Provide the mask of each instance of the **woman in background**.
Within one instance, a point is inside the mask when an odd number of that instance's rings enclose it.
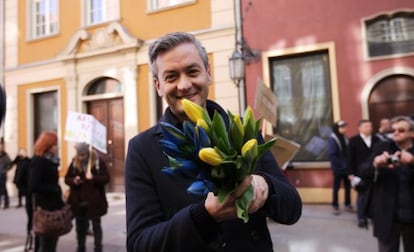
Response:
[[[34,200],[34,207],[40,207],[46,210],[52,210],[61,209],[64,204],[62,197],[62,192],[58,182],[59,176],[58,172],[59,160],[57,153],[58,153],[58,144],[57,146],[58,139],[56,133],[52,132],[43,132],[36,141],[34,147],[34,153],[30,167],[29,190]],[[35,252],[52,252],[56,251],[58,236],[47,237],[41,236],[37,236],[35,244]]]
[[[68,202],[71,206],[76,220],[76,232],[78,245],[77,252],[86,252],[86,238],[88,229],[89,221],[92,223],[94,239],[94,252],[103,252],[102,242],[103,238],[103,233],[101,223],[101,217],[107,213],[108,205],[104,187],[108,183],[110,178],[104,161],[99,157],[98,153],[85,143],[78,143],[75,145],[76,155],[73,159],[68,169],[65,179],[65,183],[70,186],[70,193],[68,198]]]

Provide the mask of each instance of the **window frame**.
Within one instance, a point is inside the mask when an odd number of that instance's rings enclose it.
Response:
[[[414,9],[406,9],[402,10],[396,10],[392,12],[376,14],[372,16],[361,19],[361,26],[362,38],[361,42],[364,44],[362,45],[363,51],[363,56],[366,61],[397,58],[410,56],[414,55],[414,51],[412,52],[400,52],[394,53],[375,56],[371,56],[369,52],[369,31],[368,27],[370,22],[372,22],[377,19],[379,20],[375,22],[383,22],[387,26],[396,28],[396,23],[402,21],[404,15],[408,15],[414,18]],[[408,33],[404,33],[400,36],[407,37],[407,40],[396,39],[387,43],[393,43],[400,41],[409,41]],[[391,32],[390,36],[394,35],[395,36],[398,32],[395,28],[395,32]],[[405,26],[405,24],[402,25]]]
[[[36,40],[54,36],[60,32],[60,11],[59,0],[27,0],[27,28],[28,26],[27,36],[29,40]],[[56,23],[52,24],[50,21],[52,14],[49,8],[49,12],[46,16],[47,21],[44,22],[45,27],[49,27],[49,29],[45,29],[45,32],[40,35],[37,34],[37,29],[40,23],[36,22],[37,14],[35,6],[36,6],[36,2],[41,2],[47,2],[47,6],[50,7],[52,2],[54,1],[56,6]],[[52,32],[51,25],[55,25],[55,31]]]
[[[28,116],[28,123],[29,127],[27,127],[27,134],[28,138],[27,139],[28,153],[33,153],[33,145],[36,140],[34,135],[35,133],[35,121],[38,118],[34,118],[35,110],[35,96],[38,94],[50,92],[56,92],[57,100],[57,108],[56,106],[57,116],[56,120],[57,122],[57,131],[58,139],[62,139],[61,136],[62,135],[61,128],[62,114],[61,99],[61,95],[62,95],[60,86],[56,85],[51,86],[29,89],[26,94],[27,104],[26,111],[30,111],[27,116]],[[59,148],[59,156],[62,156],[62,148]],[[60,140],[59,143],[60,146]]]
[[[181,2],[173,4],[171,4],[159,7],[153,5],[157,5],[157,2],[161,1],[159,0],[147,0],[147,12],[150,13],[162,11],[175,8],[193,4],[197,2],[197,0],[180,0]]]
[[[262,53],[263,78],[266,85],[271,88],[271,74],[270,63],[272,58],[291,56],[297,55],[299,56],[304,53],[309,54],[316,53],[322,51],[327,51],[328,55],[329,63],[328,67],[330,76],[331,86],[331,99],[333,118],[335,121],[340,119],[339,95],[338,88],[337,74],[336,67],[336,61],[335,46],[334,42],[327,42],[318,44],[306,46],[301,46],[290,48],[283,49],[279,49],[268,51]],[[329,161],[302,161],[298,162],[293,162],[293,166],[300,168],[312,168],[319,167],[330,168]],[[264,121],[264,129],[267,134],[275,134],[273,126],[270,122]]]
[[[119,0],[101,0],[103,5],[99,7],[101,8],[103,13],[101,13],[102,17],[102,21],[92,22],[89,16],[91,9],[90,5],[95,0],[82,0],[81,13],[82,11],[82,23],[83,27],[90,27],[99,25],[110,22],[119,20],[121,15],[121,1]],[[108,18],[104,13],[104,12],[109,9],[114,10],[113,17]],[[109,8],[108,9],[108,4],[114,5],[116,7]]]

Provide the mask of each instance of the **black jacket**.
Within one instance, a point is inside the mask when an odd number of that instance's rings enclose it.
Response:
[[[35,155],[32,159],[30,166],[29,191],[30,195],[34,195],[35,205],[47,210],[54,210],[59,209],[63,207],[62,192],[59,183],[58,184],[59,176],[58,169],[59,163],[44,157]]]
[[[282,224],[293,224],[298,220],[301,214],[301,200],[296,190],[283,175],[270,151],[269,151],[258,161],[257,172],[265,177],[269,185],[269,199],[261,210],[250,216],[249,222],[244,224],[242,220],[237,219],[217,224],[209,215],[204,207],[204,197],[191,196],[185,191],[191,182],[187,179],[173,178],[161,173],[161,169],[169,165],[167,157],[163,153],[158,141],[162,138],[160,126],[157,125],[131,139],[129,143],[125,169],[127,217],[127,250],[137,252],[141,251],[176,252],[229,251],[259,251],[264,252],[273,251],[271,238],[267,226],[267,216]],[[178,120],[168,108],[162,120],[166,121],[178,126]],[[207,107],[210,115],[215,111],[225,114],[224,110],[215,103],[208,100]]]
[[[385,241],[389,238],[396,222],[405,222],[398,219],[398,202],[400,194],[401,174],[402,169],[405,169],[406,173],[404,175],[408,185],[406,191],[410,195],[409,200],[412,207],[411,213],[414,213],[414,165],[405,165],[405,168],[399,167],[392,169],[381,167],[377,168],[377,174],[375,177],[375,169],[372,165],[374,158],[385,151],[387,151],[391,154],[400,149],[396,145],[392,140],[387,142],[381,142],[377,145],[375,147],[369,160],[369,164],[363,169],[362,176],[365,178],[372,178],[376,177],[373,184],[373,191],[370,208],[372,211],[372,216],[374,236]],[[414,146],[407,150],[412,154],[414,154]],[[414,224],[413,222],[409,224]]]

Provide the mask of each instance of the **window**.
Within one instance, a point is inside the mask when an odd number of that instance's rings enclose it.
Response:
[[[56,34],[58,31],[58,22],[59,18],[58,9],[58,0],[30,0],[29,4],[30,22],[29,21],[30,27],[30,38],[35,39]]]
[[[365,27],[367,35],[367,51],[369,57],[375,57],[392,55],[397,54],[414,53],[414,12],[398,12],[392,15],[381,15],[369,20],[365,20]]]
[[[88,26],[102,23],[119,19],[120,13],[120,5],[119,0],[84,0],[84,4],[85,8],[84,15],[85,25]]]
[[[32,139],[37,139],[40,134],[44,131],[50,131],[57,132],[58,126],[58,100],[57,91],[50,91],[46,92],[38,93],[33,94],[34,110],[34,138]]]
[[[283,137],[299,143],[302,147],[295,157],[293,161],[299,162],[320,161],[327,161],[327,156],[326,151],[327,143],[331,130],[331,125],[333,121],[333,116],[331,86],[329,67],[329,58],[328,51],[320,51],[309,53],[284,57],[270,58],[271,85],[277,97],[278,109],[277,127],[274,131]]]
[[[194,0],[149,0],[150,10],[155,10],[160,9],[177,5],[190,2],[194,2]]]
[[[118,81],[116,79],[108,78],[103,78],[94,82],[87,90],[87,95],[93,95],[111,93],[118,93],[122,92],[122,84]]]

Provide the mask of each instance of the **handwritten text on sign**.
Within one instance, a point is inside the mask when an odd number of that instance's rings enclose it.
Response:
[[[87,143],[91,145],[100,151],[106,154],[106,127],[103,125],[91,115],[82,113],[74,112],[69,112],[66,122],[65,136],[65,140],[70,141]]]

